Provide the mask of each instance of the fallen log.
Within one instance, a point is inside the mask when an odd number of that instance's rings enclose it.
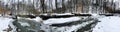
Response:
[[[13,15],[17,17],[18,17],[31,18],[36,18],[38,16],[41,18],[44,20],[46,20],[50,18],[67,18],[77,16],[85,16],[83,17],[88,16],[94,16],[91,14],[75,14],[75,13],[72,15],[37,15],[37,16],[31,15]],[[99,15],[110,16],[114,16],[114,14],[97,14]]]

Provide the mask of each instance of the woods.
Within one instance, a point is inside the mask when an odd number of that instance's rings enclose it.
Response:
[[[113,1],[115,0],[11,0],[4,2],[5,1],[1,1],[1,6],[4,6],[1,8],[6,8],[4,9],[9,8],[10,10],[11,12],[12,10],[12,14],[19,14],[28,15],[33,14],[38,15],[44,13],[95,13],[99,14],[104,13],[119,13],[119,9],[116,8],[117,4]]]

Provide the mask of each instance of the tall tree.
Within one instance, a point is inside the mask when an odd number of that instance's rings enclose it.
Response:
[[[44,11],[45,7],[45,3],[44,5],[45,0],[41,0],[41,3],[42,11],[44,14],[45,9]]]

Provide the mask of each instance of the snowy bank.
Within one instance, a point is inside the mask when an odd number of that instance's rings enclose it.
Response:
[[[4,29],[9,28],[8,26],[9,24],[13,19],[2,17],[0,17],[0,32],[3,32]]]
[[[116,16],[111,16],[109,17],[99,18],[100,21],[102,21],[98,23],[94,29],[93,27],[93,32],[120,32],[120,17]]]

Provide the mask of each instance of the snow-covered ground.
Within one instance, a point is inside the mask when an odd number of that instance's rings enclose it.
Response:
[[[11,20],[12,22],[13,19],[2,17],[0,17],[0,32],[3,32],[4,29],[8,28],[8,26]]]
[[[112,16],[108,17],[100,18],[98,19],[102,22],[99,22],[93,30],[93,32],[120,32],[120,17],[116,16]]]

